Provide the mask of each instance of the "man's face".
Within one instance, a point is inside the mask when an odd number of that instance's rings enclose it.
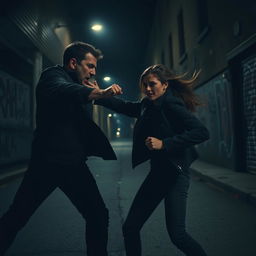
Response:
[[[84,81],[85,83],[88,79],[96,74],[97,60],[91,53],[87,53],[85,56],[85,60],[84,58],[80,63],[77,62],[75,67],[75,71],[77,75],[78,80],[81,82]]]

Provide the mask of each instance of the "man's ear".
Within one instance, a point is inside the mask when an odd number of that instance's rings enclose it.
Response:
[[[75,70],[77,65],[77,60],[75,58],[71,58],[69,61],[68,67],[70,68],[68,69]]]

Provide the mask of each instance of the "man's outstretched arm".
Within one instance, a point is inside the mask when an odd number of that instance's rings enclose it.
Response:
[[[97,86],[91,86],[85,85],[85,87],[94,88],[91,92],[88,97],[89,100],[95,100],[103,98],[107,98],[113,96],[122,94],[122,90],[120,86],[116,84],[114,84],[105,89],[101,89]]]

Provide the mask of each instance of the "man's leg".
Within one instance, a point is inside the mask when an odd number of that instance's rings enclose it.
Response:
[[[4,255],[4,254],[10,246],[15,238],[19,230],[22,229],[32,215],[39,206],[43,201],[56,187],[56,183],[52,177],[53,175],[50,176],[46,173],[52,173],[45,167],[44,169],[43,165],[37,164],[30,164],[30,165],[17,192],[11,205],[5,214],[1,217],[0,222],[0,256]]]
[[[108,211],[101,196],[94,178],[91,173],[88,167],[86,165],[78,167],[73,167],[73,169],[67,168],[63,171],[62,179],[59,185],[60,189],[64,192],[71,201],[82,215],[86,221],[86,232],[87,254],[89,256],[107,256],[108,225]]]

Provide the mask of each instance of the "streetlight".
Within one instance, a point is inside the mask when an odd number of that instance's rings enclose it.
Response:
[[[111,79],[111,77],[107,76],[106,75],[103,79],[104,81],[109,82]]]
[[[111,124],[112,115],[110,112],[107,116],[107,129],[108,139],[111,140],[112,125]]]
[[[102,31],[103,27],[101,24],[95,24],[90,28],[94,31],[97,32]]]

